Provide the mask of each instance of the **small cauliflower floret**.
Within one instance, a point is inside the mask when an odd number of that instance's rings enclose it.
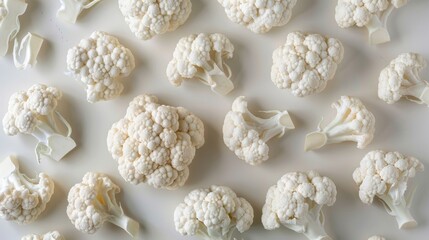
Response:
[[[379,150],[369,152],[361,161],[360,166],[353,172],[353,178],[359,187],[359,196],[362,201],[367,204],[371,204],[376,197],[383,203],[388,213],[396,218],[398,225],[400,229],[416,227],[417,223],[411,215],[409,209],[411,205],[415,188],[407,191],[408,187],[408,180],[415,177],[416,173],[424,170],[424,165],[417,159],[413,157],[407,157],[398,152],[387,152]]]
[[[186,22],[192,10],[192,4],[190,0],[123,0],[119,0],[119,8],[125,18],[125,21],[129,26],[131,30],[139,40],[147,40],[153,38],[154,36],[173,31]]]
[[[52,231],[45,234],[39,235],[33,234],[27,235],[21,238],[21,240],[65,240],[65,238],[57,231]]]
[[[269,159],[269,149],[267,142],[272,138],[276,136],[280,137],[283,136],[286,130],[295,128],[293,123],[287,111],[280,112],[276,110],[264,112],[270,117],[266,118],[261,118],[254,115],[248,110],[244,95],[236,99],[233,103],[231,111],[226,115],[223,127],[223,136],[224,142],[229,149],[235,153],[237,157],[252,165],[257,165]]]
[[[26,224],[34,222],[45,209],[47,204],[50,200],[54,192],[54,182],[46,173],[40,173],[37,178],[32,179],[20,172],[18,160],[11,156],[0,162],[0,218],[9,221],[13,221],[22,224]]]
[[[202,33],[200,34],[193,34],[187,37],[182,38],[178,43],[173,54],[173,58],[169,63],[166,72],[168,78],[171,84],[175,86],[179,86],[187,79],[196,79],[211,87],[211,90],[221,95],[226,95],[235,88],[231,79],[231,69],[224,61],[233,57],[234,47],[230,41],[225,35],[217,33],[209,34]]]
[[[392,60],[388,66],[382,70],[379,78],[378,93],[379,98],[389,104],[393,104],[403,97],[405,97],[409,100],[421,104],[425,104],[429,106],[429,83],[418,75],[422,69],[426,67],[426,62],[421,55],[414,53],[405,53]]]
[[[223,6],[228,17],[231,21],[243,25],[253,32],[258,34],[265,33],[271,30],[272,27],[277,27],[282,26],[288,23],[292,15],[292,11],[298,0],[254,0],[250,1],[236,0],[217,0]]]
[[[108,134],[107,141],[108,149],[112,156],[119,164],[118,168],[121,175],[126,181],[134,184],[147,183],[156,188],[174,189],[183,186],[189,175],[189,166],[194,158],[196,150],[204,144],[204,126],[201,120],[184,108],[160,105],[156,97],[148,95],[140,95],[130,102],[126,115],[124,118],[113,124]]]
[[[343,58],[344,50],[342,43],[338,39],[325,37],[318,34],[310,34],[298,32],[293,32],[287,35],[286,43],[274,51],[273,56],[273,64],[271,72],[271,79],[276,86],[281,89],[290,89],[293,95],[299,97],[303,97],[323,91],[327,85],[328,81],[334,78],[338,64],[340,64]]]
[[[340,100],[332,104],[332,108],[335,108],[337,112],[335,118],[326,126],[322,128],[320,123],[317,131],[307,134],[305,141],[305,151],[308,151],[318,149],[328,144],[345,142],[346,141],[352,141],[357,143],[357,148],[362,149],[366,147],[372,140],[375,132],[375,117],[363,104],[359,99],[347,96],[342,96]]]
[[[379,236],[375,235],[377,236],[373,236],[368,239],[369,240],[385,240],[387,239],[381,236]]]
[[[236,229],[241,233],[247,231],[253,223],[254,212],[252,207],[248,201],[243,198],[237,196],[229,187],[214,185],[206,189],[198,189],[191,192],[185,197],[184,202],[177,206],[174,213],[174,221],[176,229],[181,235],[188,236],[192,236],[196,235],[206,240],[231,240]]]
[[[73,23],[75,23],[80,14],[83,10],[88,9],[95,5],[97,3],[101,1],[102,0],[60,0],[61,6],[57,13],[57,17],[66,22]]]
[[[17,135],[18,133],[29,134],[33,136],[39,141],[35,149],[36,156],[39,163],[42,157],[50,158],[59,161],[69,152],[77,146],[74,140],[70,137],[72,130],[69,124],[64,118],[56,109],[58,102],[61,98],[62,94],[60,90],[54,87],[49,87],[42,84],[36,84],[26,91],[20,91],[12,95],[9,100],[8,110],[3,119],[3,128],[5,133],[10,136]],[[68,130],[65,134],[56,126],[58,121]]]
[[[265,229],[270,230],[278,228],[282,225],[298,233],[304,234],[309,240],[332,240],[326,233],[324,227],[324,216],[322,210],[323,205],[331,206],[335,203],[337,191],[334,182],[327,177],[321,176],[315,171],[309,172],[291,172],[284,175],[277,183],[268,190],[265,203],[262,210],[262,223]]]
[[[135,60],[133,55],[130,50],[122,45],[117,38],[103,32],[97,31],[92,33],[88,39],[81,40],[79,44],[68,51],[67,56],[67,65],[68,73],[78,80],[82,82],[85,86],[87,94],[87,102],[94,103],[103,100],[110,100],[119,96],[122,92],[124,88],[120,80],[130,75],[135,67]]]
[[[121,228],[133,237],[136,237],[139,231],[139,223],[125,215],[120,203],[117,202],[116,195],[120,192],[120,188],[106,175],[101,173],[88,172],[84,176],[81,183],[74,185],[70,190],[68,196],[67,214],[70,220],[77,230],[89,234],[94,234],[107,221]]]
[[[366,1],[358,0],[339,0],[335,10],[335,18],[338,25],[342,28],[348,28],[354,26],[363,27],[365,26],[368,30],[370,44],[380,44],[390,41],[390,36],[387,27],[387,21],[393,9],[403,7],[409,0],[364,0]]]

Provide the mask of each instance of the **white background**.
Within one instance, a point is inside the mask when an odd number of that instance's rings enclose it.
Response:
[[[129,30],[114,0],[103,1],[82,15],[76,25],[65,24],[55,17],[60,1],[48,0],[31,0],[25,16],[21,18],[22,30],[19,34],[20,39],[29,31],[39,34],[46,39],[36,68],[21,72],[14,68],[10,51],[7,57],[0,59],[0,115],[6,113],[9,95],[19,90],[24,90],[36,83],[45,83],[60,88],[64,93],[59,109],[74,128],[73,137],[79,146],[60,162],[45,161],[37,165],[33,151],[35,140],[30,136],[9,137],[0,131],[0,158],[15,153],[21,161],[23,171],[33,176],[38,172],[45,171],[55,179],[56,190],[46,210],[35,223],[23,226],[0,220],[0,240],[15,240],[28,233],[40,233],[56,229],[63,233],[67,239],[129,239],[125,232],[108,223],[94,235],[86,235],[76,231],[66,216],[67,192],[88,171],[106,172],[123,190],[118,196],[127,214],[141,222],[143,239],[157,240],[176,239],[197,239],[182,237],[175,231],[172,212],[190,190],[215,184],[229,186],[252,204],[255,210],[254,225],[242,237],[249,240],[305,239],[304,237],[284,228],[273,231],[264,230],[259,220],[267,189],[288,171],[317,170],[333,179],[338,189],[337,203],[332,207],[326,207],[324,211],[327,217],[326,230],[336,240],[363,240],[374,234],[384,235],[390,240],[427,240],[429,235],[429,171],[420,175],[420,186],[411,211],[419,223],[418,228],[407,231],[398,230],[394,218],[389,216],[382,207],[377,205],[366,206],[358,198],[357,189],[351,176],[363,156],[371,149],[395,150],[417,157],[427,164],[429,160],[428,135],[429,110],[425,107],[404,100],[389,106],[377,98],[377,82],[379,71],[400,52],[417,51],[429,60],[429,1],[415,0],[400,10],[394,11],[390,19],[389,28],[393,42],[376,47],[367,45],[367,33],[365,29],[339,29],[334,20],[335,0],[299,0],[289,25],[274,29],[265,35],[256,35],[241,26],[231,23],[216,0],[193,0],[193,11],[187,22],[175,32],[165,34],[148,41],[139,41]],[[184,187],[174,191],[160,190],[144,185],[133,186],[125,182],[120,176],[115,162],[107,151],[106,136],[111,124],[124,116],[127,105],[136,96],[143,93],[156,94],[162,103],[186,107],[205,121],[206,143],[198,152],[190,169],[190,177]],[[273,50],[283,43],[287,34],[295,30],[317,32],[339,38],[345,45],[345,57],[334,79],[322,93],[302,99],[296,98],[286,91],[277,89],[270,80],[271,58]],[[137,66],[132,75],[124,81],[125,90],[122,96],[112,101],[93,104],[88,103],[83,88],[77,81],[65,76],[67,50],[98,29],[116,35],[123,44],[134,52]],[[179,38],[198,32],[218,32],[226,34],[236,47],[234,58],[228,62],[233,71],[236,89],[226,97],[217,96],[205,86],[196,82],[188,82],[179,88],[172,87],[166,78],[165,70]],[[288,109],[297,128],[280,139],[270,141],[271,159],[256,168],[246,164],[226,148],[222,140],[222,126],[224,117],[236,96],[246,95],[253,110]],[[303,153],[303,145],[305,134],[315,129],[322,116],[333,116],[333,110],[329,106],[342,95],[358,96],[375,115],[377,120],[375,139],[366,150],[358,150],[353,143],[333,145],[316,152]],[[421,75],[428,80],[429,70],[425,69]]]

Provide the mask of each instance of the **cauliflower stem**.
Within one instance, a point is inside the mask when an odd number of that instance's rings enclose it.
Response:
[[[387,21],[394,7],[391,3],[388,8],[384,11],[378,14],[379,15],[376,14],[372,15],[371,19],[367,25],[366,26],[368,30],[369,36],[369,43],[375,45],[391,41],[390,40],[390,35],[387,29]]]
[[[408,67],[404,72],[404,78],[407,80],[408,84],[401,85],[401,87],[399,91],[402,96],[407,96],[408,99],[417,103],[421,104],[425,104],[429,106],[429,84],[425,81],[420,78],[419,73],[418,74],[419,69],[414,67],[415,68]]]
[[[400,229],[406,229],[413,228],[417,226],[417,222],[416,221],[411,214],[409,210],[412,200],[414,191],[410,195],[410,197],[406,199],[402,198],[401,198],[397,201],[396,201],[390,196],[390,192],[387,194],[379,195],[377,196],[384,206],[386,210],[391,216],[395,217],[396,220]]]
[[[61,4],[62,4],[60,8],[57,13],[57,17],[63,20],[64,21],[71,23],[75,23],[77,19],[80,14],[84,9],[88,9],[95,5],[97,3],[101,1],[102,0],[60,0]]]
[[[234,86],[230,78],[232,74],[230,67],[223,62],[222,58],[221,53],[216,53],[215,56],[214,61],[210,60],[204,63],[204,66],[196,72],[195,77],[203,83],[211,87],[212,91],[213,91],[221,95],[226,95],[234,89]]]
[[[236,229],[234,224],[231,224],[228,231],[224,232],[223,233],[221,229],[217,230],[209,229],[205,227],[203,223],[200,223],[201,226],[198,231],[196,235],[198,235],[203,238],[201,239],[208,240],[230,240],[234,239],[235,240],[236,239],[232,237]]]
[[[286,228],[287,227],[297,232],[302,234],[311,240],[333,240],[327,234],[324,228],[324,216],[322,210],[323,205],[317,205],[309,210],[308,214],[304,218],[299,220],[300,224],[286,224]]]

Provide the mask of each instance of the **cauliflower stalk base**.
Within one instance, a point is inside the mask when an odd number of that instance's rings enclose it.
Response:
[[[387,29],[387,21],[394,7],[393,5],[390,5],[387,9],[378,15],[372,15],[371,19],[367,25],[366,26],[369,35],[369,43],[375,45],[385,43],[390,41],[390,35]]]
[[[61,4],[61,6],[57,13],[57,17],[62,20],[69,23],[75,23],[77,19],[80,14],[84,9],[88,9],[95,5],[97,3],[101,1],[102,0],[60,0]]]
[[[4,8],[6,9],[1,10],[6,13],[0,21],[0,56],[5,56],[9,48],[9,41],[15,38],[20,29],[19,17],[25,13],[27,7],[27,3],[23,0],[4,0]]]
[[[402,86],[401,84],[401,89],[400,87],[399,91],[402,96],[406,96],[408,100],[421,104],[425,104],[429,106],[429,86],[428,82],[421,79],[417,71],[417,69],[412,69],[410,68],[405,71],[405,73],[404,77],[406,78],[410,85],[408,87],[406,86]]]
[[[199,69],[200,70],[196,72],[195,77],[196,79],[209,86],[210,86],[211,90],[221,95],[226,95],[234,89],[234,86],[231,80],[232,73],[230,67],[224,63],[219,53],[217,52],[216,61],[211,61],[211,60],[204,64],[204,67]]]
[[[304,218],[299,220],[300,224],[287,224],[289,223],[284,224],[286,227],[298,233],[302,234],[311,240],[333,240],[327,234],[324,228],[324,221],[325,219],[322,210],[323,205],[318,205],[310,209],[308,213]]]

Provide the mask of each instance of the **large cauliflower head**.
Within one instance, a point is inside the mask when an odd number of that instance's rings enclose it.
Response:
[[[373,202],[374,197],[377,195],[382,195],[395,189],[399,190],[399,194],[395,194],[398,199],[392,199],[396,202],[399,198],[403,196],[406,190],[406,185],[409,178],[415,177],[416,172],[425,170],[423,164],[417,159],[413,157],[408,157],[398,152],[387,152],[380,150],[376,150],[370,152],[364,156],[360,163],[360,166],[354,171],[353,176],[354,181],[359,185],[359,196],[362,202],[369,204]]]
[[[306,173],[302,172],[293,172],[285,174],[277,183],[269,189],[266,197],[266,201],[262,211],[262,222],[265,228],[269,230],[279,228],[281,224],[284,225],[300,225],[305,223],[310,209],[325,205],[331,206],[335,203],[337,191],[335,185],[332,180],[327,177],[321,176],[316,171],[311,171]]]
[[[125,19],[131,30],[136,36],[138,38],[142,40],[147,40],[152,38],[157,35],[172,31],[173,31],[186,22],[192,10],[192,5],[190,0],[119,0],[119,7]]]
[[[237,196],[230,188],[223,186],[211,186],[210,188],[204,189],[198,189],[191,192],[185,197],[184,202],[178,205],[174,213],[174,220],[177,231],[183,235],[200,235],[212,237],[221,237],[226,235],[236,229],[240,232],[248,230],[253,222],[254,213],[251,204],[243,198]]]
[[[288,23],[292,15],[292,10],[298,0],[254,0],[250,1],[240,0],[217,0],[225,9],[225,11],[229,19],[234,22],[244,26],[256,33],[266,33],[273,27],[282,26]]]
[[[103,32],[95,31],[89,38],[81,40],[79,44],[68,51],[67,56],[67,68],[70,74],[82,82],[85,86],[87,94],[87,100],[92,103],[103,100],[110,100],[119,96],[122,92],[124,87],[119,79],[129,76],[132,71],[135,67],[135,62],[134,57],[130,50],[122,45],[117,38]]]
[[[33,234],[27,235],[21,238],[21,240],[65,240],[65,238],[57,231],[52,231],[45,234],[39,235]]]
[[[293,95],[298,97],[302,97],[320,92],[325,89],[328,81],[334,78],[338,64],[343,60],[344,49],[341,42],[338,39],[325,37],[318,34],[309,34],[298,32],[293,32],[287,35],[286,43],[274,51],[273,56],[273,64],[271,72],[271,79],[278,88],[283,89],[290,89]]]
[[[129,105],[126,116],[118,122],[114,123],[108,134],[107,142],[108,148],[113,157],[119,164],[118,168],[121,175],[126,181],[133,184],[146,183],[156,188],[162,188],[173,189],[182,186],[188,178],[189,172],[188,165],[190,165],[195,155],[195,151],[204,144],[204,127],[202,121],[189,111],[181,107],[173,107],[159,104],[156,97],[147,95],[142,95],[135,98]]]

